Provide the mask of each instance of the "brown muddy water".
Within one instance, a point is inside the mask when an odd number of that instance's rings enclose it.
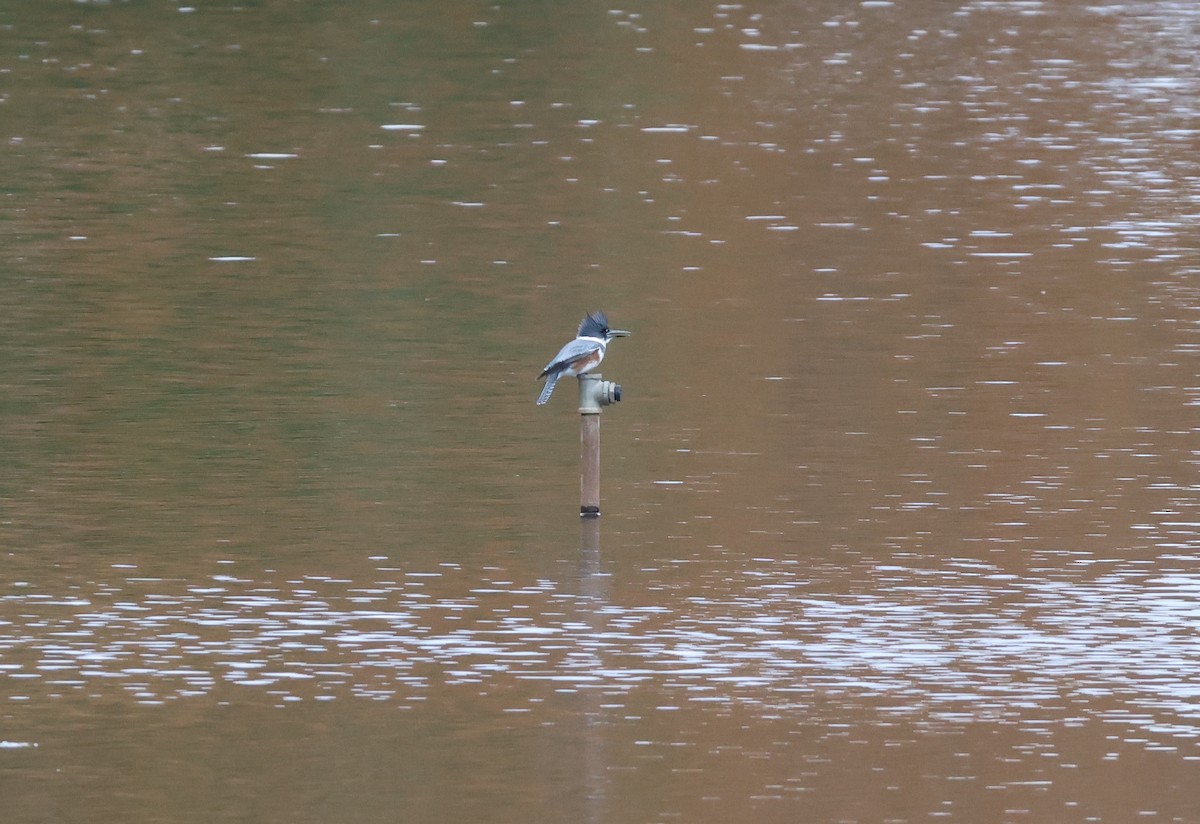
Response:
[[[0,794],[6,822],[1061,822],[1200,821],[1200,152],[1200,10],[1191,2],[896,1],[720,3],[271,3],[11,3],[0,5]],[[604,515],[594,535],[578,524],[578,425],[571,380],[541,409],[533,377],[594,307],[634,334],[613,344],[601,371],[625,390],[604,418]]]

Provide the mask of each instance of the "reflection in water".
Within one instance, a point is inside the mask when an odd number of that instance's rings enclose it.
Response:
[[[53,597],[16,585],[4,598],[5,613],[14,617],[0,646],[7,678],[26,693],[50,700],[122,690],[143,704],[206,696],[235,701],[239,690],[261,691],[279,703],[357,698],[413,706],[435,689],[458,688],[514,695],[516,711],[546,699],[546,693],[594,692],[609,713],[620,714],[631,691],[652,689],[662,702],[725,714],[735,705],[804,713],[818,702],[831,717],[866,705],[933,730],[980,720],[1018,718],[1031,706],[1090,717],[1090,697],[1120,699],[1100,714],[1130,728],[1156,748],[1196,737],[1194,665],[1200,652],[1194,607],[1200,584],[1181,555],[1128,569],[1095,557],[1066,559],[1084,581],[1053,574],[1020,579],[984,562],[952,559],[940,567],[875,565],[872,588],[835,595],[808,581],[798,563],[750,562],[733,581],[710,580],[678,604],[618,604],[605,595],[599,572],[584,573],[579,593],[552,579],[515,581],[501,569],[467,570],[453,563],[422,572],[380,563],[375,580],[355,581],[315,577],[277,582],[222,574],[194,587],[134,577],[112,586],[81,585],[73,597]]]

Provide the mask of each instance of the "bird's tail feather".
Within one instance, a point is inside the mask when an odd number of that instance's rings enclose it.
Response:
[[[537,405],[543,405],[547,402],[554,390],[559,377],[558,373],[547,376],[546,382],[537,401]]]

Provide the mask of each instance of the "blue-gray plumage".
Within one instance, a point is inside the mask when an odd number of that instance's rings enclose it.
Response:
[[[546,383],[537,401],[538,406],[545,404],[553,392],[559,378],[566,376],[577,376],[593,369],[603,360],[607,343],[615,337],[630,336],[628,331],[610,329],[605,315],[602,311],[588,314],[580,323],[576,338],[565,345],[537,377],[546,377]]]

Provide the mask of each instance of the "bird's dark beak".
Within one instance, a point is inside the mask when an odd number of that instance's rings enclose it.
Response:
[[[631,332],[624,330],[609,330],[608,335],[610,337],[626,337],[630,336]]]

